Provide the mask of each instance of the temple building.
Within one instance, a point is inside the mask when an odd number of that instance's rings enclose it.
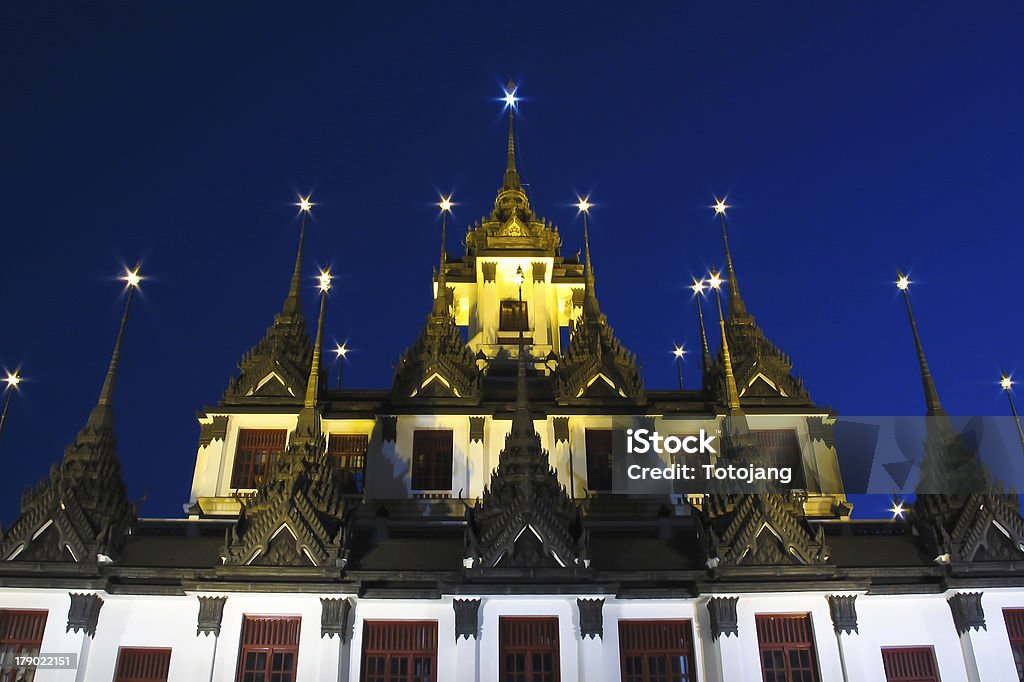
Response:
[[[1016,496],[998,493],[946,417],[914,324],[930,428],[923,450],[922,476],[958,476],[974,492],[920,494],[906,520],[854,520],[845,494],[833,430],[836,414],[817,403],[745,303],[722,216],[725,271],[700,308],[703,384],[692,389],[652,390],[645,386],[637,359],[620,341],[599,303],[597,263],[613,257],[592,251],[585,228],[581,256],[564,255],[562,235],[532,204],[517,170],[513,107],[500,177],[501,140],[495,140],[495,179],[502,178],[490,215],[469,227],[461,255],[441,251],[425,318],[395,368],[392,386],[371,390],[330,387],[322,358],[328,276],[321,276],[317,320],[303,315],[304,229],[294,263],[280,263],[283,304],[264,335],[243,356],[222,397],[200,411],[193,479],[179,519],[140,519],[127,498],[120,459],[143,454],[118,452],[114,412],[118,362],[128,323],[131,291],[96,407],[59,461],[55,453],[21,453],[55,460],[48,477],[25,490],[19,513],[0,538],[0,681],[365,682],[648,682],[1024,680],[1024,524]],[[691,490],[673,486],[653,495],[624,490],[618,465],[622,435],[629,428],[676,435],[721,434],[719,451],[679,461],[755,463],[792,469],[794,483],[784,491]],[[709,347],[704,318],[721,330],[719,349]],[[47,667],[47,656],[74,656],[74,665]]]

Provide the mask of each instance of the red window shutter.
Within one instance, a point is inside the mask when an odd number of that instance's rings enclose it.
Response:
[[[287,430],[279,429],[240,429],[231,479],[231,486],[236,489],[255,488],[262,485],[276,456],[286,448]]]
[[[500,652],[499,657],[499,678],[501,682],[558,682],[560,677],[558,622],[557,618],[543,617],[526,617],[508,618],[504,617],[499,619]]]
[[[361,682],[435,682],[437,678],[437,621],[363,621],[363,649]]]
[[[801,452],[796,430],[792,429],[778,429],[774,430],[752,430],[758,452],[763,457],[764,467],[790,467],[792,471],[792,481],[790,486],[794,488],[805,488],[806,485]]]
[[[587,477],[587,488],[592,491],[611,491],[613,486],[612,463],[612,429],[586,429],[585,435],[586,447]]]
[[[341,483],[345,492],[356,493],[362,492],[364,483],[365,462],[368,445],[368,436],[364,434],[331,434],[328,443],[328,457],[341,479]]]
[[[1004,619],[1019,679],[1024,681],[1024,609],[1003,609]]]
[[[932,647],[916,647],[885,648],[881,650],[886,678],[886,682],[939,682],[938,671]]]
[[[811,623],[809,614],[760,614],[755,616],[755,621],[760,653],[763,678],[764,682],[773,682],[777,680],[799,680],[803,682],[816,682],[820,679],[816,661],[816,654]]]
[[[171,649],[159,648],[123,648],[119,649],[117,666],[114,682],[166,682],[168,677]]]
[[[37,610],[0,610],[0,659],[5,665],[0,671],[0,682],[18,682],[24,679],[31,679],[36,667],[14,667],[12,657],[16,655],[39,655],[48,612]]]
[[[413,490],[428,491],[451,491],[452,485],[453,447],[453,434],[451,430],[433,430],[423,429],[414,431],[412,474],[411,486]]]
[[[289,616],[251,616],[244,616],[238,665],[237,682],[294,682],[296,672],[301,618]]]
[[[622,682],[694,682],[696,678],[691,622],[687,620],[619,620],[619,633],[621,677]]]

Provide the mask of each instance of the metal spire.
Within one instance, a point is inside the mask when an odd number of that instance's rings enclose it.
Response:
[[[300,197],[300,201],[296,205],[300,207],[301,217],[300,236],[296,258],[288,295],[282,310],[282,314],[288,316],[296,316],[301,315],[301,302],[300,298],[301,284],[301,273],[305,230],[307,218],[314,204],[310,200],[310,194],[304,197]]]
[[[911,282],[902,272],[898,272],[897,288],[902,292],[914,340],[919,362],[928,416],[945,415],[945,411],[942,406],[925,356],[909,298],[908,288]]]
[[[1012,415],[1014,419],[1022,449],[1024,449],[1024,428],[1022,428],[1021,421],[1014,402],[1012,392],[1013,381],[1011,377],[1004,372],[1001,372],[1001,376],[1000,385],[1006,393]]]
[[[699,324],[702,344],[702,367],[705,385],[711,371],[711,361],[705,325],[702,310],[702,305],[701,301],[705,287],[704,280],[700,280],[694,279],[694,284],[690,287],[694,292],[697,304]]]
[[[579,213],[583,214],[585,263],[584,272],[585,282],[583,312],[585,318],[591,321],[595,321],[599,318],[600,312],[596,296],[596,288],[592,266],[589,239],[589,228],[588,224],[589,210],[593,205],[589,201],[589,196],[584,198],[578,198],[577,208]]]
[[[97,403],[91,412],[86,427],[96,430],[103,428],[113,428],[113,401],[122,346],[129,314],[135,291],[141,279],[138,274],[139,268],[137,264],[134,270],[128,270],[121,279],[127,282],[128,293],[113,352]]]
[[[442,197],[442,201],[438,205],[441,210],[442,218],[442,226],[440,263],[437,281],[437,290],[435,296],[432,313],[436,317],[448,317],[446,273],[446,226],[447,216],[451,211],[451,195],[446,197]]]
[[[730,207],[725,204],[725,199],[716,199],[714,209],[720,220],[726,260],[729,292],[729,305],[730,317],[747,316],[747,310],[738,290],[738,282],[732,260],[725,221],[726,211]]]
[[[507,149],[507,163],[504,178],[503,189],[521,189],[521,186],[515,160],[514,129],[514,115],[516,108],[518,99],[515,95],[517,89],[517,85],[513,80],[509,80],[506,88],[504,100],[509,110],[509,125]]]
[[[326,297],[331,285],[331,276],[329,271],[322,271],[320,277],[320,289],[321,293],[317,329],[313,350],[312,362],[304,400],[304,410],[316,407],[319,393],[319,377],[321,361],[323,329],[325,314]]]
[[[3,409],[0,413],[0,438],[2,435],[4,426],[13,396],[19,385],[22,379],[18,371],[12,372],[8,372],[7,376],[3,381],[7,382],[6,392],[6,396]]]
[[[722,338],[722,348],[725,372],[727,405],[731,415],[743,415],[740,403],[739,394],[734,374],[729,348],[721,299],[720,288],[722,281],[717,272],[711,272],[710,285],[715,291]]]

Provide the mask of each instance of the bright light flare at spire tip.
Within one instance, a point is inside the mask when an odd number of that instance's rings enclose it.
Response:
[[[589,214],[590,207],[592,209],[593,204],[589,202],[589,195],[586,197],[578,197],[578,203],[574,205],[578,210],[579,213],[584,213]]]
[[[520,98],[516,97],[516,93],[519,87],[515,86],[510,89],[507,88],[503,89],[504,95],[501,99],[505,104],[506,108],[511,108],[516,111],[517,107],[517,104]]]
[[[898,273],[898,279],[896,283],[897,288],[902,291],[906,291],[910,286],[911,282],[907,276],[902,273]]]
[[[903,519],[907,511],[907,510],[902,501],[898,502],[894,500],[892,506],[889,511],[893,516],[894,521],[896,518]]]
[[[295,205],[299,207],[300,211],[308,213],[312,210],[311,209],[315,204],[311,200],[311,195],[307,195],[304,197],[300,195],[299,200]]]
[[[137,265],[133,270],[125,269],[125,274],[119,278],[125,282],[129,288],[137,288],[142,279],[142,278],[139,274],[139,268]]]
[[[710,288],[717,291],[725,280],[721,278],[719,272],[712,272],[708,280],[708,284]]]
[[[318,287],[320,291],[325,292],[329,291],[331,287],[332,277],[329,270],[322,270],[319,276],[319,282]]]
[[[452,208],[455,204],[451,201],[452,195],[445,196],[441,195],[441,201],[437,205],[442,212],[450,213]]]
[[[1010,391],[1014,383],[1011,376],[1003,374],[1001,377],[999,384],[1002,389],[1006,391]]]
[[[687,352],[683,347],[679,345],[675,345],[673,351],[672,350],[673,355],[677,358],[682,359]]]
[[[339,358],[344,358],[349,351],[346,346],[348,344],[336,344],[334,351]]]
[[[705,284],[704,280],[695,278],[692,285],[689,288],[695,293],[693,294],[699,295],[703,293],[705,289]]]
[[[713,208],[716,215],[725,215],[727,210],[732,207],[725,203],[727,198],[727,196],[719,200],[716,196]]]
[[[22,377],[16,372],[12,373],[8,372],[6,377],[2,380],[7,383],[9,388],[17,388],[22,381]]]

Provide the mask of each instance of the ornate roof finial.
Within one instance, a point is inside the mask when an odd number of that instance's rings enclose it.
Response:
[[[441,211],[442,221],[440,264],[438,273],[437,286],[432,313],[436,317],[448,316],[446,273],[446,226],[447,216],[451,211],[452,206],[451,195],[442,197],[438,205]]]
[[[727,406],[731,415],[735,416],[743,414],[740,404],[739,395],[733,369],[726,331],[725,322],[721,301],[720,287],[723,281],[717,272],[712,271],[709,281],[709,287],[715,291],[722,338],[722,350],[725,372]]]
[[[595,281],[592,266],[589,239],[589,228],[588,224],[589,210],[594,205],[589,202],[589,196],[585,197],[579,197],[576,206],[578,210],[578,214],[582,214],[584,226],[585,265],[584,272],[585,282],[583,312],[585,317],[590,321],[595,321],[601,316],[596,296]]]
[[[705,388],[711,369],[711,361],[707,337],[702,310],[702,305],[701,301],[705,288],[704,280],[694,279],[694,283],[690,288],[694,292],[697,303],[699,324],[702,344],[702,367],[705,384]]]
[[[727,275],[729,279],[729,305],[730,317],[739,317],[748,315],[745,306],[739,292],[738,284],[729,246],[728,238],[725,220],[727,208],[731,208],[725,202],[726,198],[720,199],[716,197],[713,209],[720,219],[727,269]]]
[[[902,292],[914,340],[919,362],[928,416],[945,415],[945,411],[942,406],[925,356],[910,302],[908,290],[911,283],[908,277],[898,270],[898,279],[896,283],[897,288]]]
[[[517,89],[516,83],[510,79],[505,89],[505,95],[503,99],[509,111],[509,127],[507,149],[507,164],[504,178],[503,189],[521,189],[521,186],[515,160],[514,129],[514,116],[519,98],[515,96]]]
[[[299,413],[294,437],[291,442],[293,446],[318,443],[321,437],[320,418],[317,408],[320,387],[319,378],[321,367],[322,343],[327,291],[331,288],[332,277],[329,270],[323,270],[319,276],[320,302],[316,334],[312,354],[312,361],[306,387],[303,406]]]
[[[112,408],[121,351],[129,313],[135,292],[142,278],[138,275],[139,268],[138,263],[133,270],[125,269],[125,273],[120,279],[126,282],[127,297],[112,355],[96,406],[92,410],[86,426],[95,429],[104,428],[111,429],[113,424],[113,413]]]
[[[300,236],[295,264],[288,294],[281,313],[287,316],[301,315],[301,302],[300,298],[302,261],[306,221],[314,205],[311,201],[311,194],[304,197],[300,196],[298,201],[295,205],[299,207],[301,215]]]
[[[1012,379],[1012,377],[1004,372],[1001,371],[1000,386],[1005,392],[1008,399],[1012,417],[1014,419],[1018,435],[1023,450],[1024,448],[1024,428],[1022,428],[1020,417],[1016,409],[1012,393],[1012,388],[1015,382]]]

